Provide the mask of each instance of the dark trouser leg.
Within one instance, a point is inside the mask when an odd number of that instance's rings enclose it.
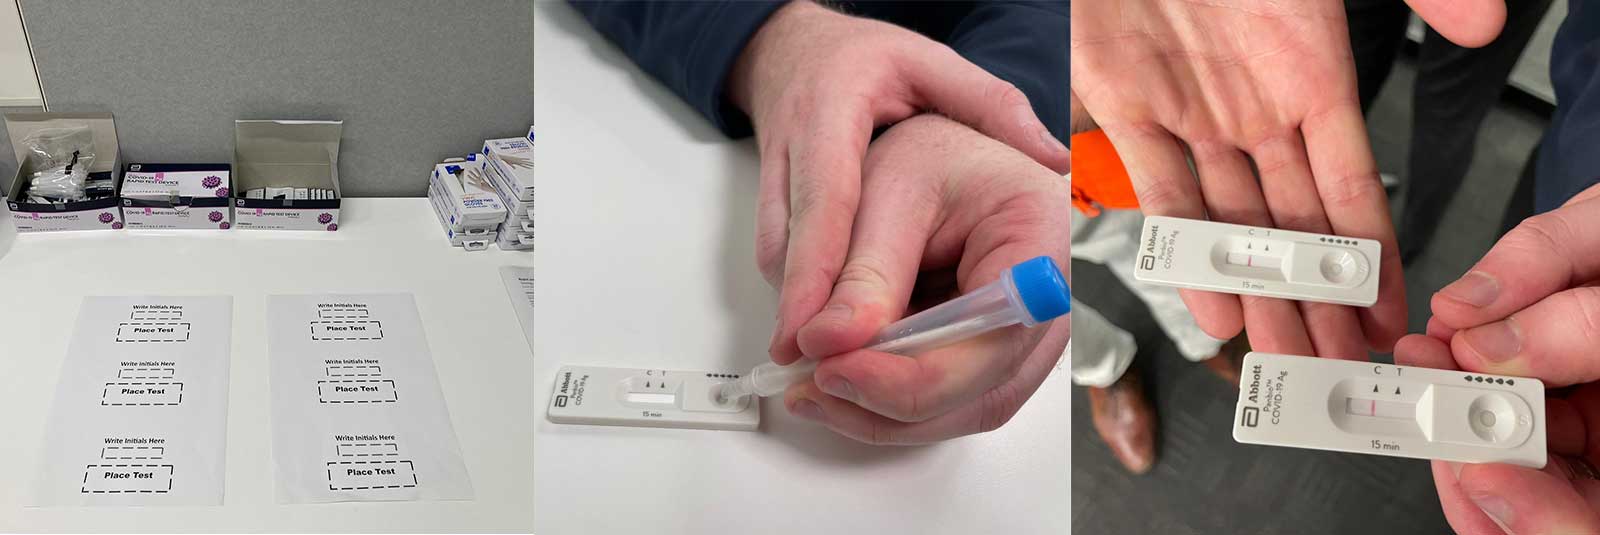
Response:
[[[1398,228],[1402,259],[1409,264],[1431,239],[1447,206],[1461,184],[1472,161],[1477,134],[1484,118],[1498,100],[1511,70],[1550,4],[1550,0],[1508,0],[1506,25],[1498,38],[1483,48],[1470,49],[1457,46],[1430,29],[1424,39],[1418,61],[1418,73],[1413,102],[1413,130],[1409,156],[1408,189]]]
[[[1403,0],[1346,0],[1345,5],[1352,51],[1356,68],[1359,94],[1363,113],[1368,111],[1387,78],[1401,45],[1410,11]]]

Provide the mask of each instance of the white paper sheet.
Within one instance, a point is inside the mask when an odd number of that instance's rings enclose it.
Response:
[[[500,270],[502,278],[519,320],[527,343],[531,351],[534,346],[534,293],[535,289],[534,268],[522,266],[503,266]]]
[[[389,295],[332,295],[270,296],[268,309],[273,443],[277,496],[279,503],[405,500],[472,500],[472,488],[440,388],[415,302],[410,294]]]
[[[223,503],[232,297],[85,297],[63,367],[50,414],[32,505],[45,506],[100,505],[219,505]]]

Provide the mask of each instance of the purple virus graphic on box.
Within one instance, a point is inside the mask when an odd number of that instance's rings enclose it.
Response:
[[[218,222],[222,220],[224,216],[220,211],[212,211],[208,216],[209,220],[213,222]]]
[[[224,187],[216,190],[216,196],[221,198],[225,198],[229,196],[229,188]]]
[[[328,231],[337,231],[338,229],[338,225],[336,224],[330,224],[326,227]]]
[[[111,213],[107,212],[103,212],[98,216],[99,221],[103,223],[113,223],[114,217]]]
[[[208,176],[203,179],[202,184],[205,188],[210,189],[215,188],[221,185],[221,181],[220,177],[214,176]]]
[[[121,230],[124,226],[122,222],[118,221],[118,222],[113,223],[111,227],[112,229],[116,229]]]
[[[226,222],[222,222],[219,224],[219,228],[225,230],[230,229],[231,227],[230,223]]]
[[[325,213],[319,215],[318,220],[320,223],[327,224],[331,222],[332,218],[331,214]]]

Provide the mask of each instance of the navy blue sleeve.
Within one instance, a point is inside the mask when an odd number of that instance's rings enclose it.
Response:
[[[1541,146],[1537,164],[1535,192],[1535,212],[1540,213],[1554,209],[1578,193],[1600,182],[1600,0],[1569,0],[1568,13],[1553,42],[1550,74],[1558,104]]]
[[[568,0],[602,34],[614,43],[639,66],[671,89],[731,138],[752,135],[752,128],[747,116],[731,104],[725,93],[725,81],[740,53],[766,19],[787,1],[780,0],[697,1],[693,2]]]
[[[1042,1],[1000,1],[978,2],[951,34],[948,44],[965,58],[994,75],[1016,86],[1026,94],[1036,113],[1053,135],[1065,145],[1069,140],[1069,31],[1069,7],[1065,0]]]

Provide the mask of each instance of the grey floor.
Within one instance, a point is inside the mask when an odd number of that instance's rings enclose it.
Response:
[[[1425,462],[1388,458],[1236,444],[1229,435],[1236,390],[1206,369],[1186,362],[1156,327],[1147,310],[1101,266],[1074,261],[1074,295],[1134,334],[1141,349],[1131,372],[1143,375],[1159,419],[1157,463],[1148,475],[1131,476],[1118,465],[1093,429],[1084,388],[1074,390],[1072,450],[1073,531],[1092,534],[1197,533],[1259,534],[1448,533]],[[1504,104],[1490,114],[1482,128],[1472,169],[1424,255],[1406,269],[1411,332],[1419,332],[1427,325],[1429,296],[1469,268],[1497,238],[1502,212],[1526,158],[1547,122],[1540,114]],[[1410,97],[1415,69],[1402,60],[1369,115],[1369,129],[1377,161],[1385,172],[1403,175],[1409,135]]]

